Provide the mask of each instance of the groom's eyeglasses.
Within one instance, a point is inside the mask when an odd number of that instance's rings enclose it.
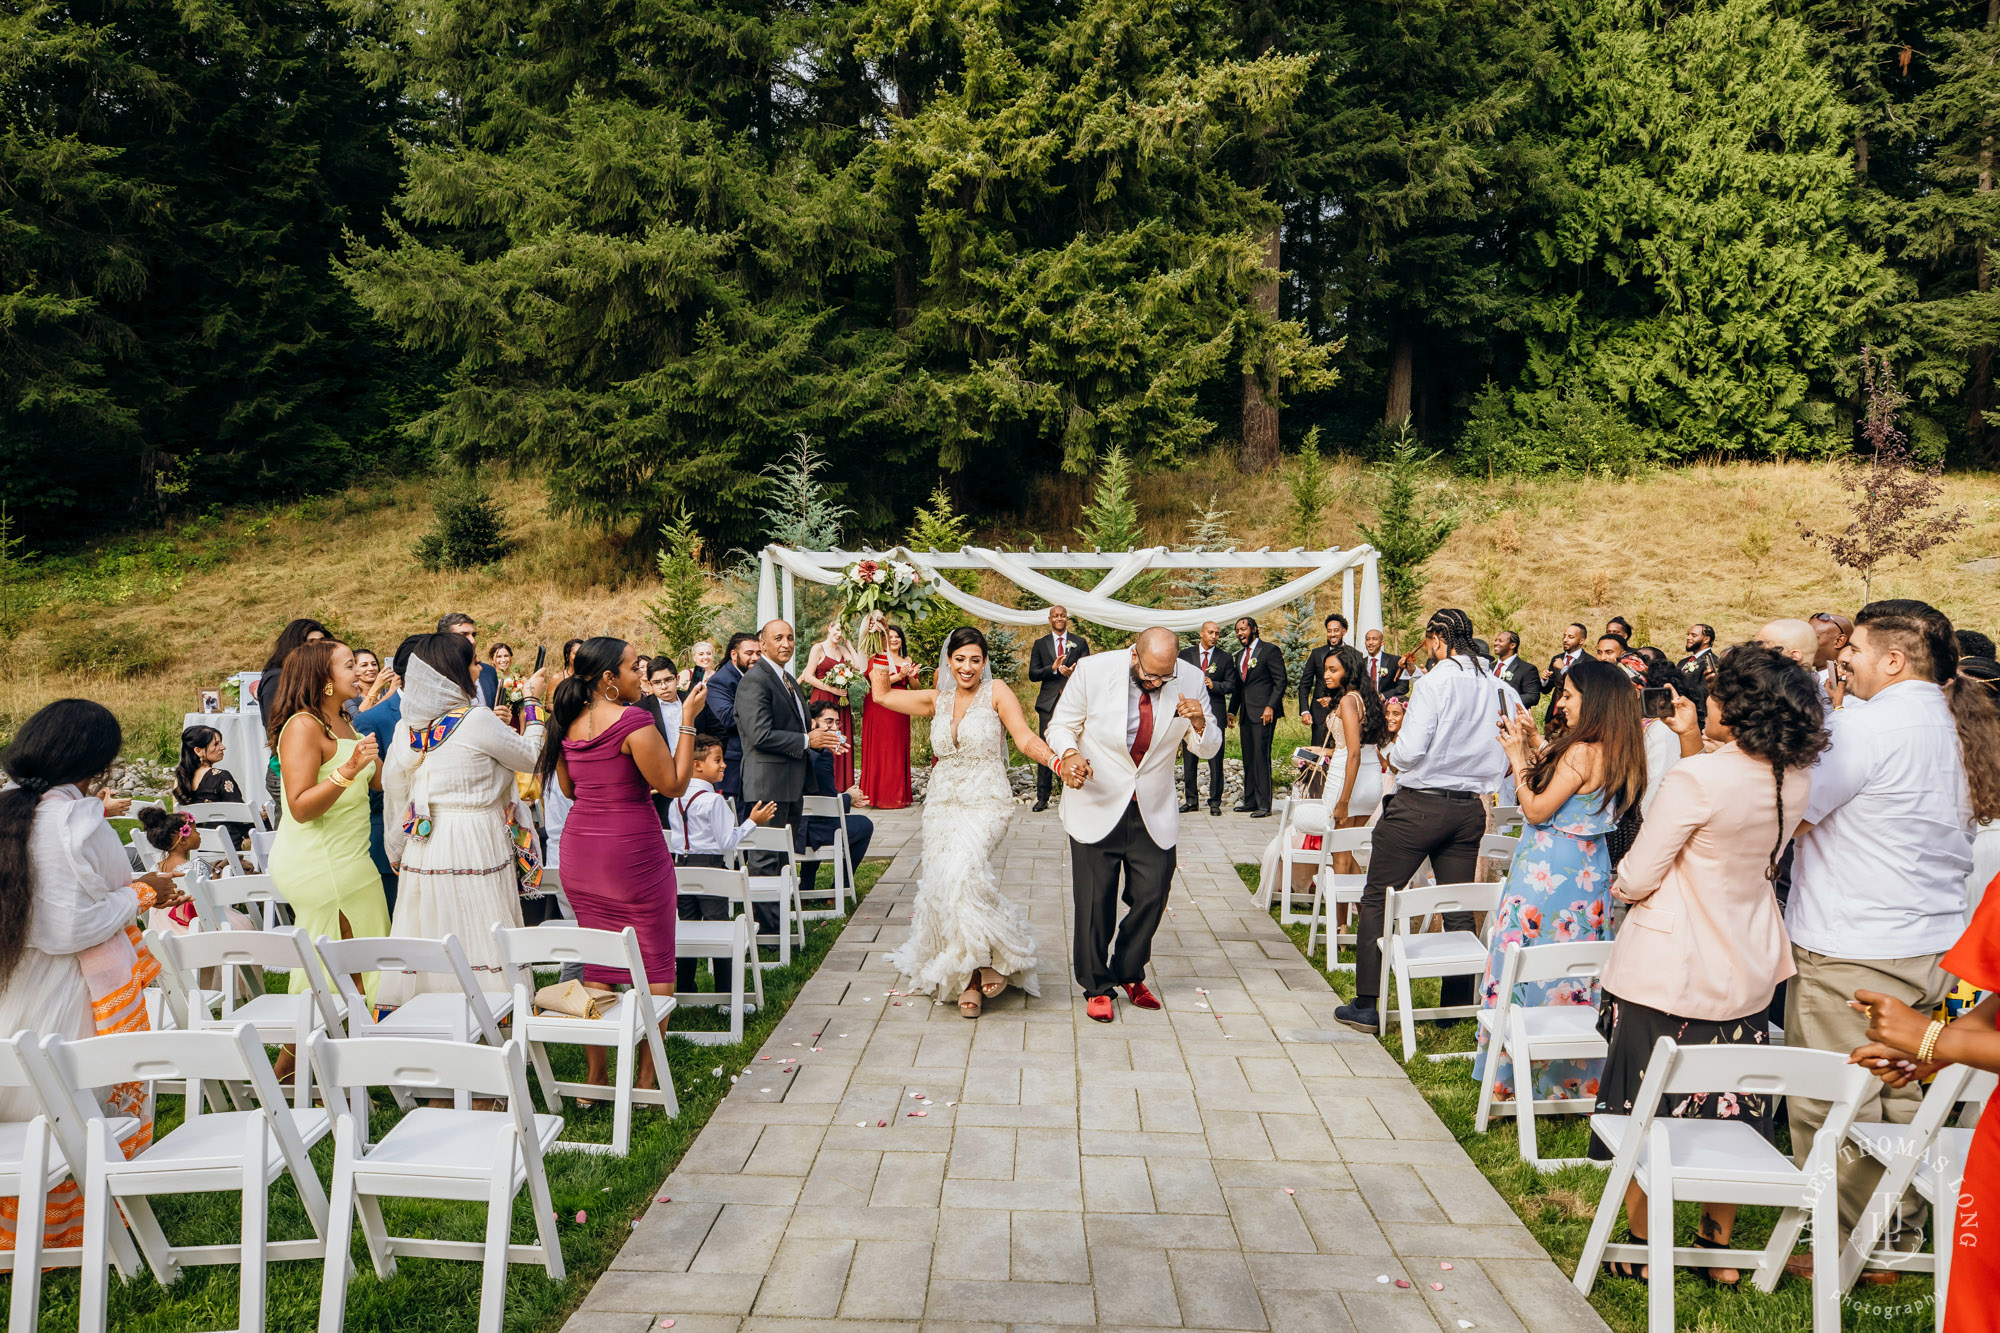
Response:
[[[1172,673],[1154,674],[1140,671],[1135,668],[1134,675],[1143,685],[1150,689],[1159,689],[1171,677]]]

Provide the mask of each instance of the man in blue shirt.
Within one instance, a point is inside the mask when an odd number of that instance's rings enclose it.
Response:
[[[393,656],[391,665],[399,686],[376,705],[355,715],[354,725],[358,734],[371,735],[376,739],[379,752],[385,759],[399,729],[401,718],[401,696],[400,687],[412,650],[426,635],[412,635],[403,640]],[[393,912],[397,894],[398,878],[391,868],[385,851],[383,793],[370,790],[370,852],[382,881],[389,908]]]
[[[740,806],[739,814],[748,814],[741,800],[742,744],[735,722],[736,691],[745,674],[761,654],[761,644],[756,635],[738,633],[731,636],[727,652],[728,660],[708,681],[707,703],[703,716],[695,725],[703,733],[723,736],[725,743],[725,776],[717,788]]]

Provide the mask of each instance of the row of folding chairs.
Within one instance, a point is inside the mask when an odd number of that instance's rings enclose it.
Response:
[[[318,1327],[336,1333],[343,1327],[355,1221],[380,1279],[392,1279],[400,1256],[476,1260],[484,1266],[478,1325],[481,1333],[500,1333],[509,1263],[538,1263],[557,1281],[565,1271],[543,1159],[562,1129],[560,1116],[535,1114],[528,1096],[523,1042],[513,1039],[497,1047],[404,1038],[311,1036],[302,1059],[332,1093],[325,1108],[288,1106],[254,1026],[243,1022],[227,1029],[115,1035],[76,1041],[24,1032],[0,1043],[0,1086],[31,1091],[39,1112],[27,1123],[0,1126],[0,1190],[20,1200],[12,1272],[10,1328],[36,1328],[44,1266],[81,1267],[81,1333],[106,1328],[110,1267],[135,1280],[142,1262],[162,1285],[171,1285],[188,1266],[239,1263],[239,1330],[264,1329],[268,1265],[273,1261],[324,1260]],[[215,1082],[249,1089],[242,1105],[212,1111],[190,1095],[182,1124],[126,1160],[119,1144],[138,1128],[136,1121],[107,1114],[93,1090],[109,1084],[175,1079],[191,1089]],[[242,1234],[234,1245],[180,1246],[169,1242],[151,1207],[155,1196],[234,1191],[242,1194]],[[378,1200],[391,1197],[474,1200],[488,1206],[483,1243],[390,1235]],[[410,1086],[456,1097],[505,1098],[502,1111],[417,1106],[375,1143],[369,1133],[369,1089]],[[72,1176],[81,1188],[84,1210],[81,1248],[49,1250],[43,1244],[46,1195]],[[268,1234],[270,1186],[290,1174],[311,1224],[311,1239],[272,1241]],[[510,1244],[512,1203],[524,1188],[530,1193],[537,1237],[533,1244]],[[329,1191],[307,1154],[329,1135],[336,1143]]]

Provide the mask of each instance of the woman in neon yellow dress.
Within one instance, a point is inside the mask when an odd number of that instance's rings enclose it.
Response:
[[[346,645],[328,639],[297,647],[285,660],[269,710],[271,747],[278,754],[285,808],[269,862],[273,886],[292,907],[297,923],[310,939],[388,936],[391,923],[381,879],[370,856],[369,790],[381,787],[376,738],[358,736],[341,707],[362,692],[353,652]],[[290,982],[294,994],[307,988],[306,975],[295,971]],[[376,974],[362,977],[365,996],[373,1003]]]

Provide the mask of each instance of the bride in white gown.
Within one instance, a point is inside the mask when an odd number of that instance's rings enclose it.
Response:
[[[999,996],[1010,983],[1038,996],[1034,939],[1023,907],[1001,893],[992,861],[1014,813],[1003,728],[1029,760],[1048,767],[1054,757],[1049,747],[1029,729],[1019,702],[1007,683],[992,679],[985,638],[977,628],[956,629],[946,641],[935,690],[888,690],[879,676],[871,684],[876,705],[932,721],[931,744],[935,759],[924,804],[922,874],[908,938],[888,959],[917,991],[941,998],[954,995],[964,1016],[977,1017],[985,1000]]]

